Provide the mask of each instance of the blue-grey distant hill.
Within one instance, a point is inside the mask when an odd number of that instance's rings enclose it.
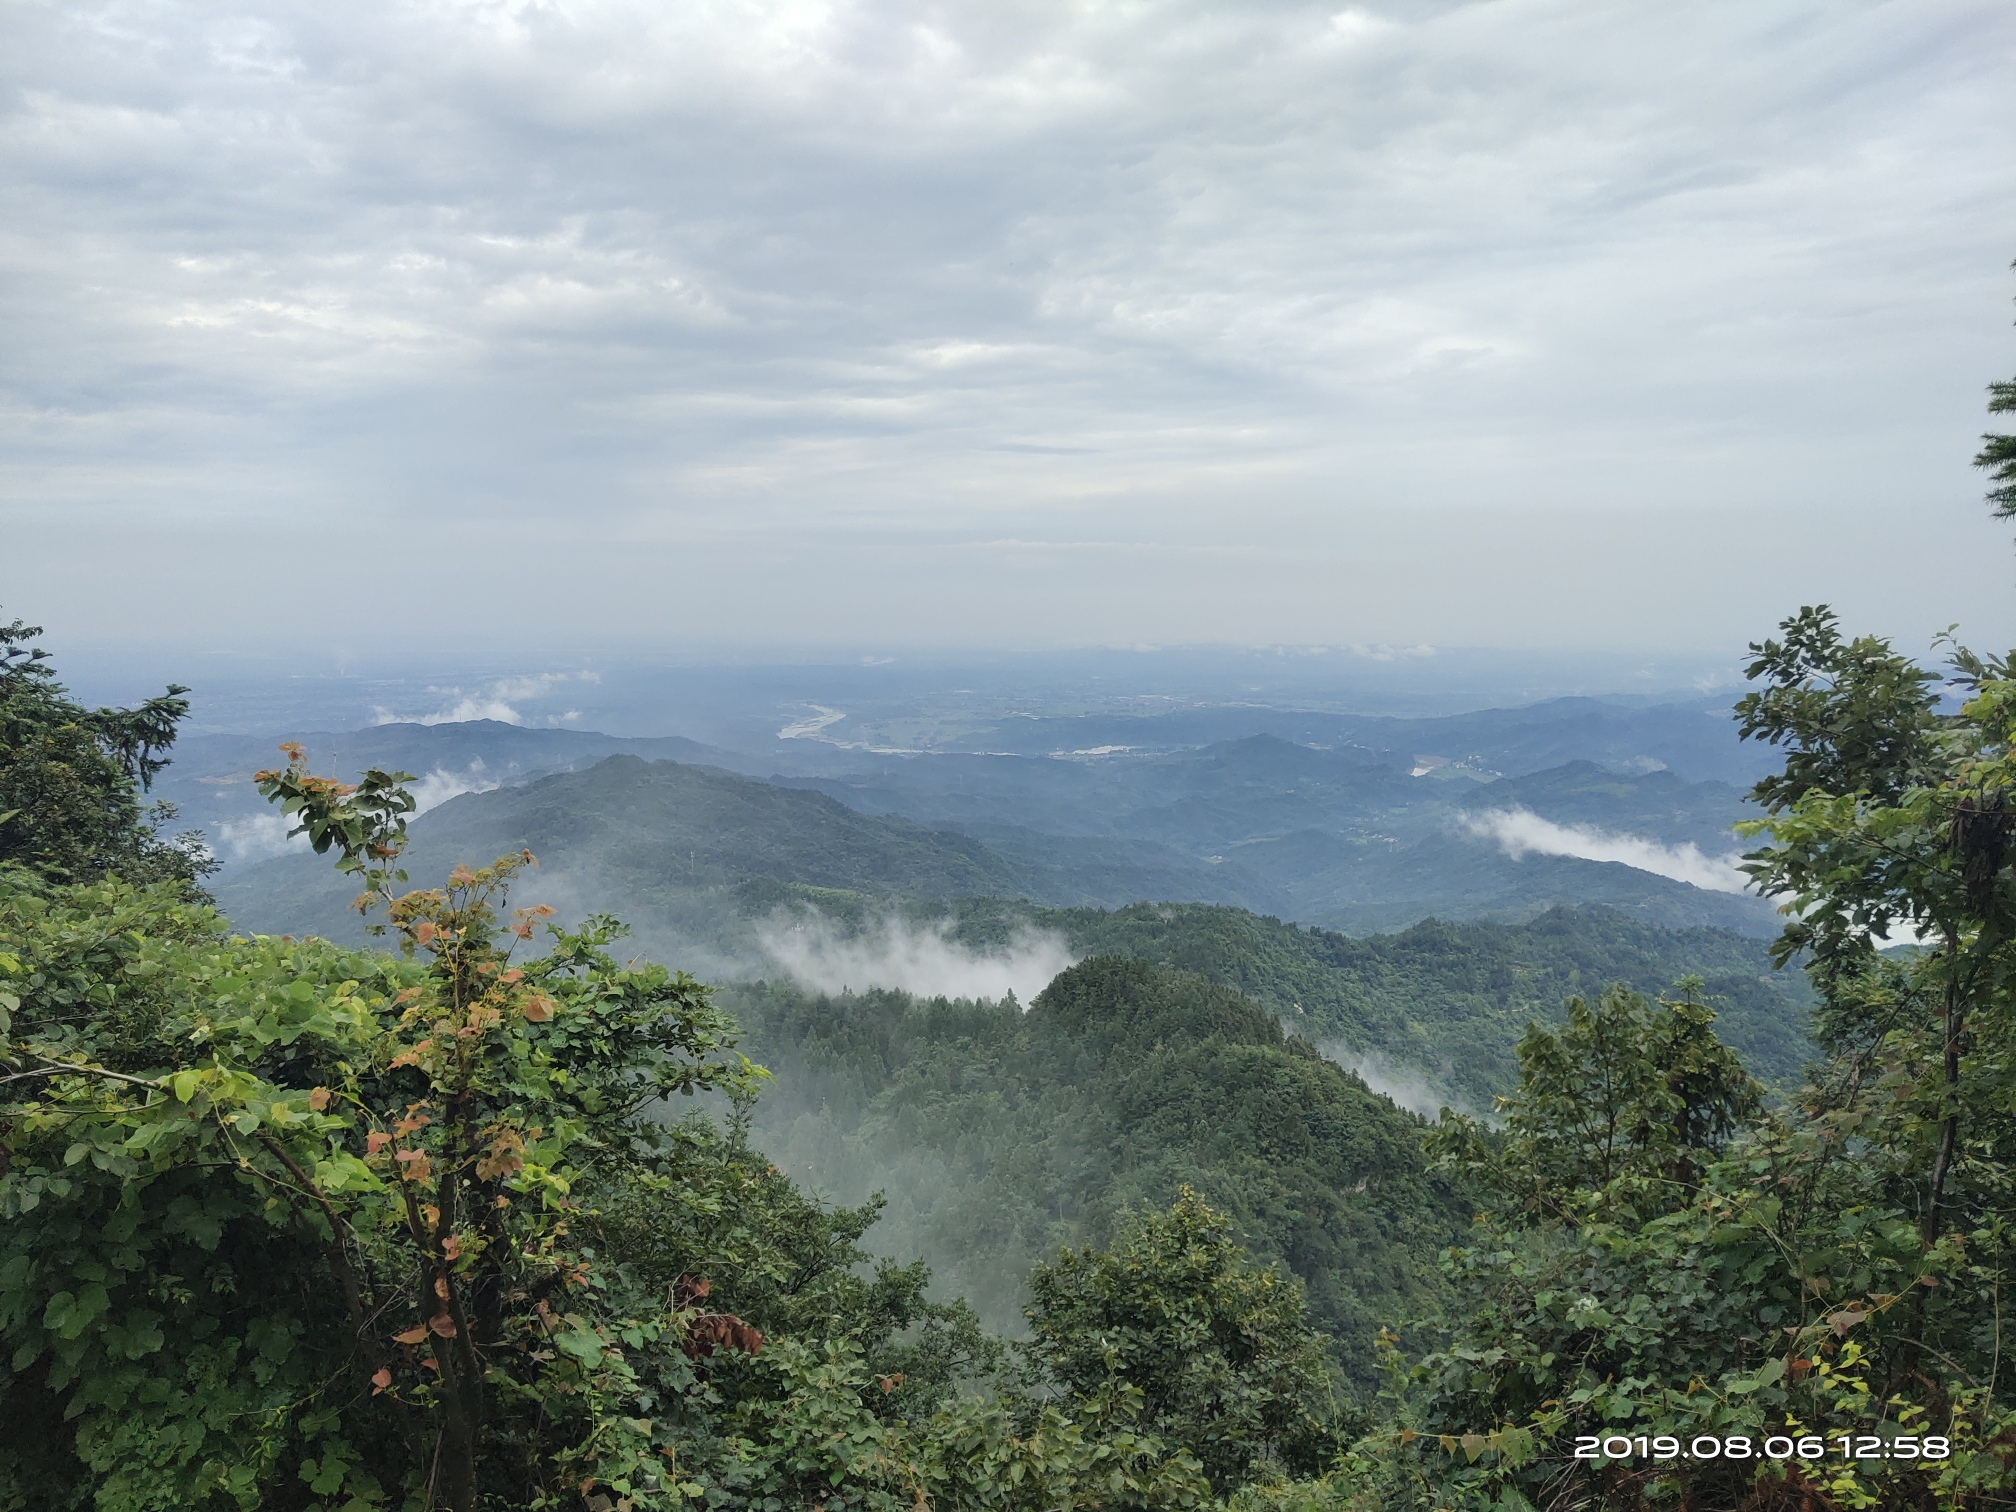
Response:
[[[529,896],[561,892],[577,911],[608,910],[660,934],[700,915],[712,920],[765,883],[919,898],[998,896],[1066,905],[1171,897],[1244,904],[1266,891],[1259,882],[1139,843],[1083,855],[1068,844],[1035,854],[1005,855],[970,836],[891,815],[863,815],[820,793],[760,782],[715,768],[621,756],[609,757],[585,771],[552,774],[523,785],[460,795],[414,821],[404,864],[416,887],[455,865],[530,848],[542,864],[524,888]],[[235,923],[262,932],[354,934],[346,906],[355,888],[322,858],[297,852],[225,872],[213,888]]]
[[[612,754],[631,754],[647,760],[670,759],[743,771],[762,771],[762,763],[681,737],[630,739],[576,729],[527,727],[488,719],[430,724],[389,723],[346,732],[306,731],[267,735],[197,734],[178,740],[173,761],[156,783],[152,794],[178,809],[177,827],[200,827],[227,866],[270,852],[278,836],[252,781],[255,771],[285,764],[282,742],[300,743],[316,772],[352,782],[368,768],[412,773],[422,799],[437,803],[465,791],[521,784],[543,775],[588,767]]]
[[[1008,719],[965,737],[962,746],[1019,755],[1084,753],[1117,747],[1144,752],[1200,747],[1263,733],[1294,744],[1360,751],[1404,764],[1428,756],[1502,775],[1522,775],[1581,759],[1632,771],[1669,768],[1692,780],[1713,779],[1747,786],[1775,765],[1769,750],[1737,740],[1727,694],[1686,702],[1646,706],[1622,700],[1574,697],[1455,715],[1418,718],[1293,710],[1221,704],[1136,715],[1104,713],[1084,716]]]
[[[1517,858],[1460,825],[1450,802],[1469,790],[1366,766],[1374,797],[1353,795],[1349,762],[1267,740],[1160,761],[1131,813],[1113,792],[1084,794],[1107,805],[1104,832],[1074,835],[937,813],[861,812],[824,790],[755,780],[717,768],[615,755],[588,768],[456,797],[415,820],[407,867],[417,883],[463,862],[529,848],[542,860],[538,886],[578,908],[609,909],[664,939],[700,926],[720,943],[748,885],[768,881],[908,898],[1007,897],[1056,906],[1118,906],[1144,901],[1221,903],[1356,932],[1400,928],[1426,916],[1528,918],[1556,904],[1602,903],[1653,924],[1771,933],[1774,918],[1756,898],[1702,889],[1616,863],[1532,854]],[[215,890],[243,927],[280,932],[346,932],[349,886],[313,857],[295,854],[227,870]],[[1630,806],[1633,786],[1651,781],[1670,800],[1672,784],[1645,777],[1604,777],[1602,801]],[[1569,782],[1550,813],[1572,817],[1588,794]],[[952,773],[959,759],[917,761],[917,772]],[[1037,818],[1041,807],[1023,802],[1004,811]]]

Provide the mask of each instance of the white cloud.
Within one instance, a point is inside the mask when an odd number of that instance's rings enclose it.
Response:
[[[1060,935],[1023,929],[1000,951],[978,951],[949,937],[945,924],[913,925],[899,918],[885,919],[856,934],[846,934],[822,915],[807,912],[773,918],[758,930],[759,943],[776,966],[806,988],[827,993],[876,987],[897,989],[921,996],[999,1000],[1011,990],[1025,1007],[1060,973],[1077,960]]]
[[[310,849],[306,834],[288,835],[294,821],[271,812],[256,812],[242,818],[221,820],[213,826],[218,847],[232,861],[257,860]]]
[[[426,692],[450,700],[421,715],[404,714],[383,706],[374,708],[373,724],[412,723],[428,726],[486,720],[521,726],[528,720],[518,705],[550,696],[555,689],[570,682],[599,683],[599,674],[591,672],[551,673],[501,679],[472,694],[459,687],[429,687]],[[543,717],[538,721],[552,727],[574,723],[582,717],[577,709]]]
[[[415,815],[422,814],[454,797],[465,793],[493,791],[502,785],[501,781],[484,776],[484,764],[480,758],[473,761],[464,773],[452,773],[438,765],[408,789],[416,801]]]
[[[1710,858],[1691,842],[1675,846],[1586,826],[1556,824],[1521,808],[1491,811],[1465,820],[1472,834],[1497,841],[1514,860],[1531,853],[1619,863],[1708,890],[1737,893],[1748,889],[1748,878],[1737,869],[1737,853]]]
[[[1317,1046],[1320,1053],[1345,1069],[1359,1076],[1373,1092],[1390,1098],[1401,1107],[1434,1120],[1445,1107],[1466,1112],[1459,1101],[1418,1068],[1404,1065],[1374,1053],[1354,1051],[1341,1042],[1327,1041]]]

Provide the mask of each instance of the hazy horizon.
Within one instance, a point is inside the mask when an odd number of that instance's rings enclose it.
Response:
[[[819,720],[811,711],[837,701],[853,710],[955,706],[978,712],[1096,710],[1150,713],[1178,706],[1240,705],[1427,717],[1581,697],[1640,703],[1735,701],[1743,686],[1740,658],[1513,651],[1455,647],[1095,647],[1042,651],[883,648],[883,654],[742,648],[740,655],[657,659],[603,653],[574,658],[398,661],[370,657],[194,655],[172,646],[81,650],[46,635],[59,677],[87,704],[126,704],[154,694],[171,681],[192,687],[186,735],[358,730],[395,723],[433,724],[486,719],[531,728],[575,729],[624,736],[680,735],[752,749],[754,733]]]

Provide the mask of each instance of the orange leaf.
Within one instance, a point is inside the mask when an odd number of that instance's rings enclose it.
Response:
[[[415,927],[413,933],[415,942],[423,946],[429,945],[435,938],[437,933],[436,927],[430,921],[422,920]]]
[[[444,1312],[429,1320],[427,1327],[444,1339],[455,1337],[457,1330],[451,1318]]]
[[[554,1017],[556,1006],[551,999],[543,995],[535,994],[524,1002],[522,1012],[528,1022],[541,1023],[549,1021]]]
[[[518,968],[512,968],[500,975],[499,982],[506,984],[513,984],[524,979],[525,974],[523,970]]]
[[[395,1342],[405,1345],[415,1345],[423,1341],[427,1335],[427,1330],[425,1326],[417,1326],[393,1337]]]
[[[375,1131],[367,1135],[367,1155],[379,1155],[391,1141],[393,1136],[387,1132]]]
[[[457,864],[450,872],[449,881],[455,885],[467,885],[473,883],[475,879],[474,874],[466,864]]]
[[[374,1388],[373,1396],[390,1388],[393,1380],[389,1369],[381,1367],[372,1377]]]
[[[325,1110],[329,1103],[331,1096],[330,1089],[319,1087],[310,1092],[308,1101],[311,1110],[319,1113]]]

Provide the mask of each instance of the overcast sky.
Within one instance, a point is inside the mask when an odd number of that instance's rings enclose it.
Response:
[[[1648,5],[1602,0],[1421,4],[757,3],[3,4],[0,603],[78,644],[132,637],[233,649],[272,639],[578,645],[1244,642],[1733,648],[1817,597],[1920,648],[1947,621],[1994,645],[2016,640],[2016,552],[1979,501],[1984,385],[2016,372],[2016,9],[2005,0]]]

